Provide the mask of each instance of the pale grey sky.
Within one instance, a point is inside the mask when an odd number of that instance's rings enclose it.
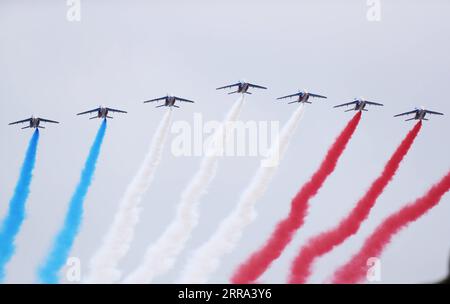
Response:
[[[236,98],[213,88],[242,78],[269,87],[248,97],[241,116],[243,120],[279,120],[282,125],[289,117],[295,106],[273,101],[302,87],[330,98],[310,104],[266,196],[257,203],[259,217],[246,231],[238,249],[225,259],[212,282],[226,282],[232,270],[265,240],[276,222],[287,213],[291,199],[317,167],[334,138],[352,114],[332,109],[332,105],[363,96],[385,104],[385,108],[373,108],[367,112],[334,173],[313,201],[306,223],[285,253],[261,279],[269,283],[284,283],[292,259],[302,243],[310,236],[332,226],[343,217],[363,194],[412,124],[391,116],[421,105],[450,114],[447,92],[450,77],[449,2],[445,0],[419,1],[381,1],[381,22],[369,22],[366,17],[368,7],[363,0],[336,1],[328,0],[304,1],[121,1],[81,0],[81,22],[67,22],[65,1],[0,0],[0,133],[3,147],[0,151],[0,217],[5,214],[31,132],[8,126],[8,122],[35,114],[63,122],[42,132],[32,189],[27,208],[27,218],[18,237],[16,254],[7,267],[7,282],[34,282],[36,266],[41,262],[62,222],[70,198],[99,123],[75,116],[77,112],[103,104],[126,109],[130,113],[110,121],[94,181],[87,198],[83,225],[71,254],[81,259],[84,270],[110,224],[124,190],[141,162],[164,110],[141,104],[143,100],[171,92],[198,101],[175,111],[173,119],[192,121],[194,113],[201,112],[206,119],[220,120]],[[387,188],[358,234],[319,261],[311,282],[321,282],[360,248],[364,239],[384,217],[420,195],[450,168],[449,115],[427,122],[393,182]],[[446,275],[450,250],[450,198],[448,194],[435,209],[397,236],[382,257],[382,283],[432,282]],[[181,192],[198,167],[200,157],[172,157],[169,141],[154,183],[144,199],[142,217],[132,249],[121,265],[126,274],[137,266],[147,245],[158,237],[171,220]],[[173,282],[191,251],[206,240],[222,218],[230,212],[258,166],[259,158],[222,158],[216,178],[202,202],[200,223],[174,269],[156,282]]]

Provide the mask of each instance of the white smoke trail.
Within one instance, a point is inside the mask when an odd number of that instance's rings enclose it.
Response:
[[[166,272],[173,266],[178,255],[183,249],[191,234],[193,229],[198,223],[198,210],[200,198],[206,191],[214,177],[217,165],[217,157],[220,151],[212,151],[202,159],[200,168],[183,192],[181,196],[181,200],[177,208],[177,213],[174,220],[157,241],[149,246],[146,252],[143,262],[139,264],[138,268],[125,278],[124,283],[150,283],[156,275],[160,275]],[[226,123],[236,120],[240,113],[244,100],[244,96],[241,96],[235,103],[227,115],[220,129],[215,132],[209,139],[215,143],[224,142],[225,130]]]
[[[209,240],[197,249],[187,263],[187,265],[182,272],[179,281],[181,283],[206,283],[213,272],[219,267],[222,257],[226,254],[231,252],[237,245],[243,233],[243,230],[256,218],[255,205],[259,198],[263,196],[267,189],[268,185],[277,169],[277,166],[260,166],[249,185],[242,194],[236,207],[229,216],[222,221],[216,231]],[[296,110],[284,126],[278,139],[278,145],[272,146],[271,153],[277,153],[277,147],[280,161],[285,153],[296,128],[299,123],[303,113],[303,102]]]
[[[146,192],[153,181],[155,173],[161,159],[164,146],[170,126],[172,114],[172,109],[169,109],[164,115],[155,133],[147,154],[137,173],[128,186],[120,204],[112,224],[103,241],[101,246],[94,255],[90,262],[90,273],[87,278],[86,283],[113,283],[120,279],[121,273],[118,267],[119,262],[128,252],[134,236],[136,225],[138,224],[140,213],[140,204],[143,196]]]

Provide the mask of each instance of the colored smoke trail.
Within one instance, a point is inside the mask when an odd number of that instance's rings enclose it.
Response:
[[[291,241],[295,232],[303,225],[308,208],[308,204],[310,199],[315,196],[327,178],[334,170],[340,157],[357,127],[361,118],[361,112],[357,112],[339,135],[327,153],[319,168],[305,185],[301,189],[293,199],[291,203],[291,209],[287,217],[280,221],[271,235],[268,241],[258,250],[249,257],[244,263],[240,265],[231,279],[232,283],[250,283],[254,282],[266,271],[273,261],[279,257],[285,248]]]
[[[104,242],[91,260],[91,272],[86,281],[88,283],[112,283],[120,279],[121,273],[118,267],[119,262],[129,251],[140,216],[140,205],[143,197],[153,181],[156,170],[161,160],[164,146],[170,126],[172,114],[172,110],[170,108],[163,117],[153,137],[148,153],[135,176],[129,185],[124,195],[117,211],[113,222],[103,241]]]
[[[337,226],[310,239],[302,249],[292,263],[289,283],[305,283],[311,273],[313,263],[316,259],[332,250],[358,231],[361,224],[368,216],[377,199],[381,195],[385,188],[393,178],[401,162],[410,149],[421,128],[422,123],[418,122],[408,133],[385,166],[381,174],[372,184],[369,189],[353,209]]]
[[[9,262],[15,251],[15,240],[18,233],[24,220],[26,204],[30,191],[30,185],[32,181],[33,172],[35,165],[37,150],[39,139],[39,131],[37,128],[29,142],[24,161],[23,162],[18,181],[15,188],[13,196],[10,201],[7,214],[0,227],[0,282],[4,281],[6,264]]]
[[[78,184],[69,204],[69,208],[66,214],[63,227],[59,232],[54,240],[53,245],[49,253],[44,262],[40,267],[38,271],[38,277],[40,282],[50,284],[58,283],[59,279],[58,273],[65,263],[69,254],[80,227],[83,214],[83,204],[92,181],[96,166],[97,161],[106,130],[107,123],[105,118],[102,123],[98,131],[94,142],[91,148]]]
[[[278,168],[278,164],[268,165],[261,163],[261,165],[252,179],[249,185],[243,192],[237,205],[230,215],[221,222],[216,232],[211,236],[209,240],[197,249],[188,261],[180,279],[180,283],[206,283],[211,275],[220,265],[221,260],[224,255],[233,251],[241,238],[244,230],[256,218],[255,206],[256,202],[263,196],[267,189],[269,184]],[[301,119],[304,110],[304,104],[301,104],[293,114],[283,128],[276,143],[271,148],[269,155],[277,157],[277,160],[281,160],[287,150],[290,141]]]
[[[366,277],[367,269],[366,263],[369,258],[374,257],[379,257],[391,240],[399,231],[418,219],[438,204],[444,194],[450,190],[450,171],[439,182],[429,189],[427,193],[412,203],[407,205],[384,220],[366,240],[360,251],[351,258],[350,261],[338,269],[335,273],[332,280],[333,283],[356,283],[360,282]]]
[[[212,152],[204,156],[199,169],[181,195],[181,200],[177,207],[175,219],[172,222],[155,243],[150,244],[145,253],[144,259],[134,271],[124,279],[124,283],[150,283],[155,277],[168,271],[174,264],[177,257],[184,247],[190,237],[193,230],[197,225],[199,216],[198,209],[201,196],[206,192],[215,175],[217,164],[217,154],[220,147],[216,146]],[[240,114],[244,100],[244,96],[240,96],[228,113],[220,129],[209,138],[214,142],[224,142],[226,131],[225,127],[228,123],[236,120]]]

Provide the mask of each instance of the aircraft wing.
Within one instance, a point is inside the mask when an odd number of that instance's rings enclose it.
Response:
[[[162,97],[158,98],[145,101],[143,102],[145,103],[158,101],[163,100],[164,100],[168,97],[164,96],[166,97]]]
[[[410,111],[402,113],[395,115],[393,116],[396,117],[407,115],[413,114],[417,112],[417,110],[412,110],[414,111]]]
[[[281,97],[277,98],[277,100],[279,100],[289,98],[298,96],[302,94],[300,91],[299,93],[295,93],[295,94],[288,95]]]
[[[366,105],[367,104],[371,105],[384,106],[383,104],[374,102],[366,101]]]
[[[22,120],[21,120],[9,123],[9,125],[19,124],[22,123],[28,122],[32,119],[30,118]]]
[[[325,98],[325,99],[328,97],[320,95],[311,93],[309,93],[309,96],[319,98]]]
[[[108,111],[120,113],[128,113],[125,111],[111,108],[107,108]]]
[[[40,118],[38,119],[43,122],[52,123],[59,124],[59,122],[51,120]]]
[[[228,85],[221,87],[216,88],[216,90],[224,89],[229,88],[231,88],[239,85],[241,83],[237,83],[229,85]]]
[[[190,100],[177,97],[175,97],[175,99],[180,101],[194,103],[194,101]]]
[[[343,107],[341,106],[346,106],[354,104],[355,104],[359,101],[353,101],[351,102],[342,104],[334,106],[334,108]]]
[[[442,113],[428,110],[424,110],[426,111],[426,113],[438,115],[445,115]]]
[[[255,88],[264,89],[268,89],[265,87],[249,83],[248,84],[249,86]]]
[[[97,108],[95,109],[90,110],[76,114],[78,115],[82,115],[91,113],[96,112],[100,111],[99,110],[99,108]]]

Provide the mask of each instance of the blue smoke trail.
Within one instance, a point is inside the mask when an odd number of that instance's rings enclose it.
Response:
[[[83,204],[88,190],[91,184],[106,129],[106,118],[102,123],[98,131],[94,142],[92,146],[81,175],[79,183],[71,199],[67,213],[64,221],[64,225],[54,240],[53,246],[45,261],[40,267],[38,271],[38,277],[40,282],[50,284],[58,283],[59,279],[59,272],[64,265],[80,228],[83,212]]]
[[[5,273],[5,267],[14,253],[15,249],[15,238],[19,231],[25,217],[25,205],[30,192],[30,186],[32,179],[32,175],[35,164],[37,148],[39,139],[39,130],[36,129],[29,143],[18,181],[15,188],[13,196],[10,201],[8,212],[0,228],[0,282],[4,281]]]

